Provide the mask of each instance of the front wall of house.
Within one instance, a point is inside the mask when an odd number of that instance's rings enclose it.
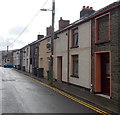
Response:
[[[120,92],[118,96],[119,88],[118,89],[120,82],[120,73],[119,69],[120,65],[120,57],[119,53],[120,54],[119,50],[120,44],[120,37],[118,39],[118,36],[120,36],[120,30],[119,32],[120,28],[120,25],[117,24],[120,24],[120,15],[119,11],[120,13],[120,8],[116,8],[114,9],[109,12],[110,14],[110,41],[106,43],[99,44],[95,44],[95,19],[92,20],[92,82],[94,89],[95,87],[95,83],[94,85],[95,81],[94,83],[95,79],[94,80],[95,75],[94,77],[95,70],[94,66],[95,64],[95,59],[94,54],[95,52],[110,51],[111,53],[111,81],[110,88],[111,86],[111,95],[112,99],[116,100],[117,100],[117,102],[120,97]],[[105,14],[100,14],[103,15]],[[106,13],[108,13],[107,11]],[[118,29],[119,27],[119,31]],[[120,103],[120,100],[119,101]]]
[[[84,23],[78,26],[78,31],[79,29],[78,34],[79,38],[78,39],[78,46],[80,47],[76,48],[71,48],[70,46],[70,71],[69,82],[76,85],[90,89],[91,87],[90,88],[91,80],[91,21]],[[72,60],[71,62],[72,58],[71,60],[72,55],[78,55],[78,77],[80,78],[77,78],[71,77],[72,73],[72,68],[71,70],[72,64]],[[70,40],[71,41],[72,35],[73,34],[69,34],[71,35]],[[71,45],[72,43],[70,41],[70,43]]]
[[[40,43],[39,48],[39,68],[44,68],[44,77],[47,78],[48,64],[48,57],[50,57],[50,54],[47,50],[46,46],[48,42],[46,38],[44,41],[43,39]],[[50,39],[49,37],[48,39]]]
[[[20,50],[16,50],[18,51],[14,51],[13,54],[13,65],[15,66],[16,64],[16,66],[19,65],[20,65]]]
[[[30,59],[30,46],[27,46],[25,49],[26,54],[25,52],[26,57],[25,55],[26,59],[24,60],[26,60],[25,64],[26,68],[26,71],[29,72],[30,67],[29,69]]]
[[[22,49],[22,68],[21,66],[22,70],[29,72],[30,66],[29,67],[30,61],[30,46],[29,45],[23,48]]]
[[[118,40],[119,45],[117,46],[119,46],[118,51],[119,56],[118,54],[119,58],[118,56],[119,60],[118,58],[118,69],[120,66],[120,14],[119,14],[118,18],[119,22],[118,20],[119,23],[118,28],[118,38],[119,42]],[[119,88],[118,91],[119,91],[118,94],[118,101],[120,104],[120,85],[117,87]],[[118,75],[119,77],[120,75],[120,71],[118,71]],[[119,85],[120,83],[120,77],[119,78],[118,83]],[[118,11],[119,13],[120,11],[120,6]]]
[[[57,79],[58,79],[57,71],[58,73],[57,69],[59,65],[57,65],[58,63],[57,64],[58,58],[58,57],[62,57],[62,81],[67,82],[67,74],[68,68],[67,70],[68,66],[67,64],[68,62],[68,56],[67,58],[68,51],[67,53],[68,49],[67,51],[68,47],[68,31],[65,31],[62,33],[57,34],[57,36],[58,38],[54,40],[54,78]]]
[[[17,55],[16,56],[17,52],[16,50],[14,53],[13,51],[13,64],[14,66],[18,64],[15,63],[17,63],[16,59]]]
[[[25,48],[22,48],[22,69],[24,65],[25,66],[26,61],[25,60],[25,52],[24,54]]]
[[[10,51],[6,52],[8,51],[3,51],[2,58],[2,63],[4,67],[4,64],[8,63],[9,64],[13,64],[13,51],[12,50]]]
[[[2,66],[2,51],[0,51],[0,66]]]

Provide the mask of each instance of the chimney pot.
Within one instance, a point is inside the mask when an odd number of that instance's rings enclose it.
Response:
[[[86,6],[88,7],[84,6],[83,7],[83,8],[80,12],[80,18],[86,15],[89,15],[93,13],[94,12],[96,11],[92,9],[94,8],[92,7]]]
[[[87,9],[89,9],[89,6],[87,6]]]
[[[93,7],[90,7],[91,10],[93,10]]]
[[[85,9],[85,6],[83,6],[83,9]]]

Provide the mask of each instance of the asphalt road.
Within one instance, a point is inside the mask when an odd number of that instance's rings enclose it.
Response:
[[[78,103],[68,98],[49,88],[31,79],[27,76],[14,70],[8,68],[4,68],[0,67],[0,108],[0,112],[5,113],[94,113],[98,114],[97,112]]]

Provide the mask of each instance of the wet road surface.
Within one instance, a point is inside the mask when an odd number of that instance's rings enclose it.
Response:
[[[66,97],[43,85],[31,79],[25,75],[14,70],[13,69],[5,68],[0,67],[0,104],[2,101],[2,104],[0,106],[0,112],[2,109],[2,113],[96,113],[96,115],[98,114],[98,113]]]

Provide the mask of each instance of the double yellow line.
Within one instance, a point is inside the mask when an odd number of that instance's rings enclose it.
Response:
[[[42,82],[30,77],[31,79],[41,84],[42,85],[43,85],[61,94],[76,102],[85,106],[101,114],[106,115],[111,115],[111,114],[100,109],[87,103],[76,98],[58,89],[50,86],[51,85],[48,85]]]

